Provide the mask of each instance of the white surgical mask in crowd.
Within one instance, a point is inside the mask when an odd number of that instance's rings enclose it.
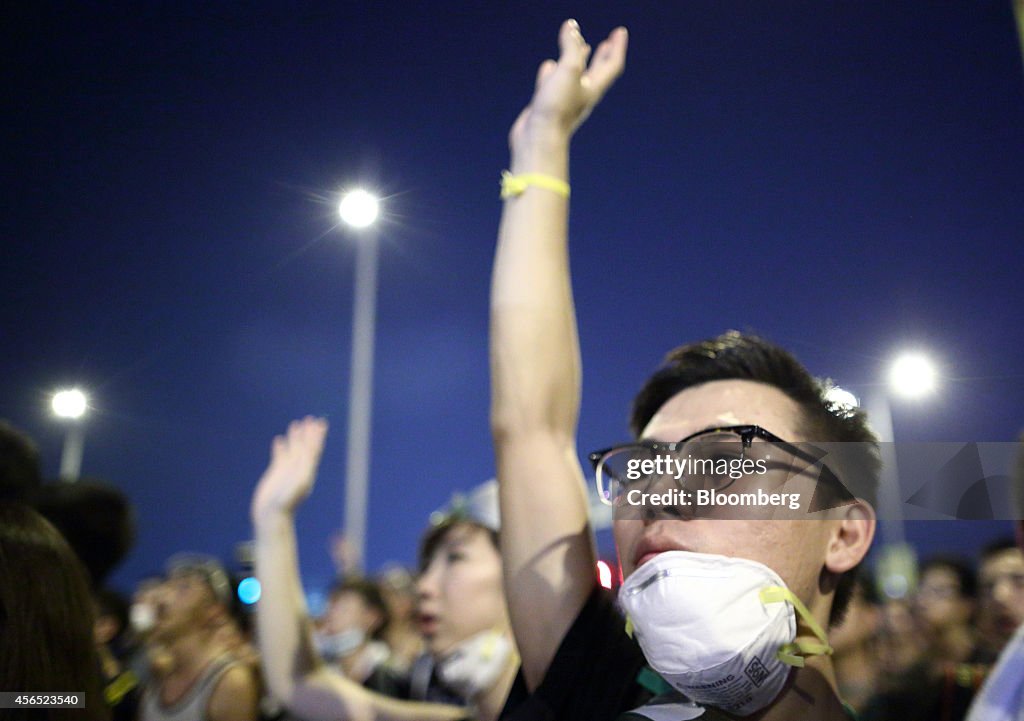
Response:
[[[457,646],[454,651],[438,662],[437,667],[438,676],[447,687],[464,698],[470,699],[489,689],[498,678],[508,662],[513,650],[510,640],[503,634],[495,630],[487,630],[471,637]]]
[[[769,706],[781,692],[791,668],[804,666],[804,656],[832,654],[823,629],[774,571],[762,564],[745,559],[678,551],[663,552],[638,568],[624,583],[618,596],[648,662],[669,684],[697,703],[745,716]],[[795,641],[797,629],[794,608],[821,643]]]
[[[154,627],[156,619],[156,613],[153,604],[139,602],[131,605],[129,613],[129,622],[133,631],[138,634],[144,634]]]
[[[319,653],[325,660],[334,661],[349,656],[361,646],[365,639],[365,632],[359,628],[351,628],[334,634],[320,633],[314,633],[314,643]]]

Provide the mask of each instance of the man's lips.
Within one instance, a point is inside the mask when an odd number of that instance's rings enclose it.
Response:
[[[660,552],[651,552],[645,554],[636,561],[635,567],[639,568],[641,566],[648,561],[654,558],[658,555],[660,555]]]
[[[421,634],[425,636],[431,636],[435,634],[439,625],[439,621],[436,616],[429,614],[418,614],[417,623]]]
[[[645,539],[641,540],[637,547],[634,557],[634,568],[638,568],[661,553],[669,551],[687,551],[691,550],[682,544],[671,541],[667,539]]]

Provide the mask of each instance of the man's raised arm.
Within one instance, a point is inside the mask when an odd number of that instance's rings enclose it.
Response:
[[[516,121],[510,134],[512,180],[505,180],[515,194],[506,200],[500,228],[491,295],[492,426],[500,486],[502,551],[506,591],[512,623],[527,685],[533,690],[541,682],[563,638],[595,584],[595,553],[575,439],[580,398],[580,362],[569,270],[567,239],[568,198],[557,182],[568,182],[568,155],[571,136],[623,70],[627,43],[626,29],[618,28],[598,47],[588,67],[590,52],[575,21],[566,21],[559,32],[560,58],[541,63],[532,100]]]

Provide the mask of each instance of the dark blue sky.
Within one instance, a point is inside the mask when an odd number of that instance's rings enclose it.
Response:
[[[410,560],[429,511],[493,473],[487,418],[486,304],[508,127],[530,95],[536,65],[555,53],[558,23],[574,15],[592,42],[620,23],[632,30],[627,72],[581,132],[574,146],[572,240],[585,374],[580,446],[585,451],[623,438],[629,398],[665,350],[732,327],[759,332],[793,349],[810,368],[864,394],[877,385],[889,354],[907,345],[932,349],[946,376],[937,398],[893,408],[900,440],[1011,440],[1024,424],[1024,275],[1024,75],[1009,2],[709,2],[587,3],[152,3],[115,8],[25,4],[7,11],[4,26],[5,124],[0,413],[37,437],[50,475],[57,473],[62,430],[47,416],[48,393],[74,381],[94,394],[83,469],[122,486],[139,507],[139,546],[117,578],[125,584],[183,548],[225,554],[248,534],[247,503],[273,434],[302,413],[327,414],[333,425],[315,498],[300,516],[303,562],[310,582],[327,580],[326,536],[341,520],[353,252],[334,224],[337,190],[361,180],[389,196],[382,231],[369,561]],[[999,529],[941,524],[912,531],[927,548],[973,546]]]

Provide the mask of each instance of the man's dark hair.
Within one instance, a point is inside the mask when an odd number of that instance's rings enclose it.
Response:
[[[834,404],[824,397],[829,385],[816,379],[787,351],[756,336],[730,331],[715,338],[677,348],[668,354],[663,365],[647,381],[634,400],[630,423],[631,432],[639,439],[647,424],[662,406],[679,392],[705,383],[722,380],[747,380],[778,388],[801,408],[800,429],[807,438],[817,442],[846,444],[833,470],[848,490],[871,505],[875,504],[881,463],[877,446],[877,438],[868,425],[865,413],[860,410]],[[832,625],[840,622],[853,590],[854,575],[851,570],[841,576],[837,584],[830,619]]]
[[[114,486],[98,480],[86,479],[81,481],[49,483],[40,487],[35,495],[35,508],[60,531],[86,567],[94,589],[101,587],[112,570],[123,560],[135,543],[136,529],[133,508],[124,493]]]
[[[332,600],[342,593],[355,593],[362,599],[366,606],[374,610],[379,614],[381,621],[372,631],[370,635],[373,639],[382,640],[391,620],[390,612],[377,582],[366,578],[350,576],[336,581],[331,587],[329,596]]]
[[[42,483],[39,453],[37,448],[30,437],[4,420],[0,420],[0,500],[27,501],[31,495]]]
[[[1020,549],[1014,538],[1007,536],[998,539],[986,545],[982,550],[980,556],[980,563],[984,563],[996,556],[1010,550]]]
[[[24,504],[0,501],[0,689],[51,690],[63,689],[83,691],[86,710],[40,712],[36,715],[5,713],[2,718],[89,719],[109,719],[109,712],[103,700],[101,675],[94,640],[94,609],[84,568],[62,535],[38,513]]]
[[[447,536],[454,528],[466,526],[479,529],[486,532],[495,549],[500,549],[498,532],[489,527],[461,515],[456,514],[446,516],[440,521],[431,525],[421,538],[419,554],[419,572],[425,571],[436,551]]]
[[[977,579],[975,571],[971,563],[963,557],[951,555],[936,555],[929,558],[920,565],[919,576],[923,577],[926,572],[934,568],[945,569],[951,572],[956,576],[960,587],[959,592],[961,597],[973,599],[977,596]]]
[[[869,571],[865,573],[860,566],[854,571],[850,573],[854,573],[854,589],[860,591],[860,595],[864,602],[878,608],[883,605],[882,599],[874,579],[874,574]]]

